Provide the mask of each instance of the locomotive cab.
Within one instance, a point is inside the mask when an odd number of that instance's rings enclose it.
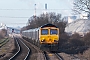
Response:
[[[59,29],[57,27],[49,25],[48,27],[47,25],[45,26],[40,28],[39,35],[39,39],[41,44],[46,44],[51,45],[54,44],[52,45],[58,44],[59,38]]]
[[[47,44],[45,43],[49,44],[53,44],[58,43],[59,38],[58,29],[56,28],[51,28],[47,29],[47,27],[42,29],[41,28],[40,35],[40,41],[42,45],[43,43]]]

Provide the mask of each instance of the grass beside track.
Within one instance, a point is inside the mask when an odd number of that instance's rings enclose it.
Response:
[[[5,39],[1,39],[0,42],[0,47],[1,47],[9,41],[9,39],[7,38],[3,38]]]

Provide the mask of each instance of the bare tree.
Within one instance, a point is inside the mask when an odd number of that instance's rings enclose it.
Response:
[[[60,22],[61,18],[61,14],[57,14],[53,12],[45,14],[41,14],[40,16],[34,16],[36,17],[33,16],[28,19],[28,22],[29,26],[28,24],[27,29],[34,28],[40,27],[41,25],[49,23],[56,24],[54,23]],[[30,27],[31,28],[29,28],[29,27]]]
[[[74,3],[73,10],[75,14],[82,14],[80,13],[85,12],[89,14],[90,14],[90,0],[74,0],[74,1],[73,5]]]
[[[50,23],[55,24],[59,29],[60,27],[60,35],[62,32],[63,34],[66,26],[66,22],[63,21],[61,15],[62,14],[57,14],[53,12],[50,13],[44,14],[40,14],[40,16],[33,16],[28,19],[28,25],[27,26],[22,28],[21,30],[23,31],[24,30],[32,29],[33,28],[37,28],[45,24]]]

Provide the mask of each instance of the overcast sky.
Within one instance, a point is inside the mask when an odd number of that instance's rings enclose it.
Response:
[[[41,15],[39,14],[43,13],[44,10],[42,9],[46,9],[45,8],[44,4],[45,6],[46,2],[48,7],[47,8],[48,10],[46,11],[51,12],[61,13],[63,17],[64,16],[69,16],[72,14],[70,13],[72,8],[72,4],[73,0],[0,0],[0,23],[3,23],[7,25],[7,26],[16,27],[17,26],[21,26],[21,27],[26,25],[27,22],[29,17],[32,17],[30,16],[34,15],[35,9],[34,11],[35,7],[35,3],[36,5],[36,15]]]

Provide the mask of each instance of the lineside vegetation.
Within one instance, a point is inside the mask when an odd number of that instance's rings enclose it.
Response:
[[[79,52],[83,53],[88,47],[89,45],[90,47],[90,36],[89,38],[90,34],[90,33],[88,33],[82,37],[77,33],[76,33],[71,36],[70,36],[66,33],[64,32],[67,22],[63,20],[63,17],[62,19],[61,14],[57,14],[53,12],[46,14],[42,14],[39,16],[33,16],[28,19],[28,23],[26,27],[25,25],[21,30],[22,31],[34,28],[36,28],[48,23],[51,23],[57,26],[58,27],[59,27],[60,31],[59,35],[60,33],[59,45],[61,50],[67,53],[81,53]]]

